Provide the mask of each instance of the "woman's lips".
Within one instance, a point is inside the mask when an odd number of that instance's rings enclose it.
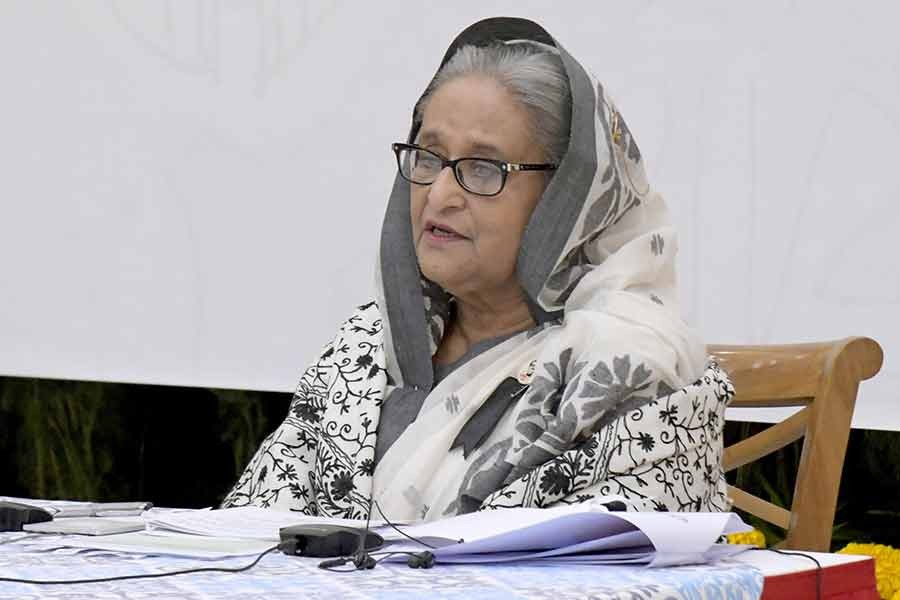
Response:
[[[465,237],[457,233],[447,226],[429,222],[425,228],[425,236],[431,241],[437,243],[443,243],[467,239]]]

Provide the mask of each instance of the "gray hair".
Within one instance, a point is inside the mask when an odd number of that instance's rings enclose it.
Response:
[[[533,140],[543,151],[545,161],[558,164],[564,155],[569,143],[571,117],[571,96],[563,64],[556,49],[541,43],[523,40],[484,46],[465,45],[459,48],[449,61],[442,67],[429,86],[418,105],[414,117],[416,123],[421,123],[425,108],[431,96],[441,85],[459,77],[469,75],[486,75],[498,82],[525,108],[531,118]]]

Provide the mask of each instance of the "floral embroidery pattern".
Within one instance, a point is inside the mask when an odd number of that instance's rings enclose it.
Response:
[[[474,453],[456,500],[443,511],[444,515],[480,509],[579,502],[599,496],[619,495],[628,501],[626,508],[644,510],[724,510],[728,507],[721,461],[724,409],[734,390],[719,366],[711,363],[700,380],[681,390],[673,390],[642,362],[627,354],[596,361],[591,368],[585,360],[575,360],[572,348],[564,348],[556,360],[544,362],[513,409],[519,411],[511,438]],[[367,514],[374,470],[374,447],[382,395],[388,387],[380,338],[381,322],[376,305],[368,304],[355,313],[300,380],[285,422],[267,438],[221,506],[255,505],[300,511],[306,514],[364,518]],[[443,403],[448,414],[459,412],[460,398],[450,394]]]
[[[595,433],[581,445],[533,469],[486,498],[482,504],[483,509],[525,506],[542,507],[558,502],[567,503],[580,502],[599,496],[620,496],[628,501],[627,509],[639,510],[698,511],[721,511],[729,508],[721,462],[724,410],[735,391],[726,375],[714,362],[710,364],[701,379],[682,390],[663,390],[666,394],[649,402],[643,407],[630,410]],[[621,360],[617,370],[620,376],[627,371]]]
[[[382,322],[376,303],[363,304],[344,325],[335,340],[324,348],[318,360],[304,373],[294,395],[287,418],[276,431],[266,438],[232,490],[222,502],[222,507],[252,505],[283,508],[308,514],[363,518],[367,515],[372,477],[374,473],[374,448],[380,404],[387,385],[381,340]]]

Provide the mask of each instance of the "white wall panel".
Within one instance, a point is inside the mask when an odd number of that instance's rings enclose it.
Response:
[[[4,73],[0,130],[0,374],[276,390],[291,390],[300,372],[355,304],[369,298],[380,219],[395,171],[388,144],[405,136],[411,109],[453,35],[476,19],[505,13],[535,18],[598,74],[615,96],[645,154],[652,181],[666,195],[681,233],[682,296],[686,315],[711,342],[775,343],[870,335],[887,351],[884,371],[861,389],[855,426],[900,429],[900,368],[893,355],[900,350],[900,277],[895,256],[900,215],[897,144],[900,139],[900,9],[896,3],[783,2],[586,2],[581,5],[538,2],[227,2],[223,0],[41,2],[24,0],[0,3],[0,73]]]

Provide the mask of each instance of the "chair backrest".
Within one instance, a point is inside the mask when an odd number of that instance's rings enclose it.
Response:
[[[713,345],[708,350],[729,375],[737,392],[730,406],[743,408],[799,406],[805,407],[792,416],[726,448],[723,461],[726,472],[753,461],[804,437],[790,511],[732,486],[728,490],[735,506],[787,531],[781,548],[829,552],[841,474],[859,382],[873,377],[882,366],[883,354],[879,344],[870,338],[854,337],[830,342],[788,345],[750,346]]]

